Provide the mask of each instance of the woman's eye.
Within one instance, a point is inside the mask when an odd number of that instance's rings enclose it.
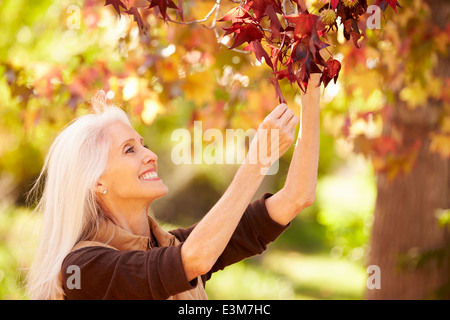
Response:
[[[134,147],[130,147],[126,149],[125,153],[130,153],[134,152]]]

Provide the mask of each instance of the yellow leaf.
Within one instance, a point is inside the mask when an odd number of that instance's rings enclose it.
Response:
[[[212,73],[206,71],[202,72],[198,72],[187,76],[183,85],[184,92],[187,99],[193,101],[197,105],[202,105],[209,102],[213,101],[214,97],[214,92],[215,88],[216,80]]]
[[[384,170],[385,170],[386,166],[386,161],[384,157],[379,157],[375,156],[371,158],[372,163],[374,171],[376,172],[380,172]]]
[[[436,77],[434,77],[430,75],[428,78],[429,78],[427,81],[427,93],[428,91],[430,97],[432,97],[436,99],[440,99],[439,98],[442,93],[442,83],[440,79]]]
[[[171,57],[163,59],[158,60],[157,65],[158,70],[158,74],[161,78],[163,82],[171,82],[175,81],[179,79],[179,73],[178,69],[179,61],[175,61],[179,58]]]
[[[436,152],[440,154],[442,158],[449,158],[450,156],[450,134],[443,134],[433,133],[432,135],[431,133],[431,138],[430,151],[432,152]]]
[[[422,106],[426,104],[428,95],[426,93],[424,89],[421,85],[416,82],[402,89],[399,94],[401,100],[406,102],[408,106],[409,107],[413,109],[414,109],[419,106]]]
[[[441,127],[441,132],[446,133],[450,133],[450,115],[446,117],[443,120]]]
[[[131,99],[136,96],[139,90],[139,85],[140,79],[136,77],[129,77],[125,79],[122,95],[123,93],[123,99],[127,101]]]
[[[144,106],[141,115],[142,120],[143,120],[146,125],[150,125],[154,120],[156,117],[158,113],[162,113],[163,109],[164,111],[162,104],[156,99],[146,99],[144,102]]]
[[[444,54],[448,51],[448,49],[450,42],[450,38],[447,33],[448,32],[442,31],[438,33],[433,37],[434,43],[435,47],[436,45],[437,50]]]

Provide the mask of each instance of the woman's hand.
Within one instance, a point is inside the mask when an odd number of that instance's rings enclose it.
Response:
[[[288,108],[286,104],[280,104],[265,118],[259,127],[254,138],[251,143],[246,159],[246,163],[253,164],[257,164],[268,170],[272,164],[282,156],[289,148],[295,140],[295,129],[300,119],[295,115],[293,110]]]

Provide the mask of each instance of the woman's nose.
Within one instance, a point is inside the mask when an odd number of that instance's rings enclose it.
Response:
[[[145,147],[144,153],[145,151],[145,155],[143,159],[143,162],[146,164],[153,161],[156,162],[158,158],[156,154],[150,150],[146,148]]]

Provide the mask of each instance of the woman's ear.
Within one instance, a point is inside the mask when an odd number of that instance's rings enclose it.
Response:
[[[97,184],[96,191],[97,192],[104,195],[107,193],[107,190],[103,183],[99,180]]]

